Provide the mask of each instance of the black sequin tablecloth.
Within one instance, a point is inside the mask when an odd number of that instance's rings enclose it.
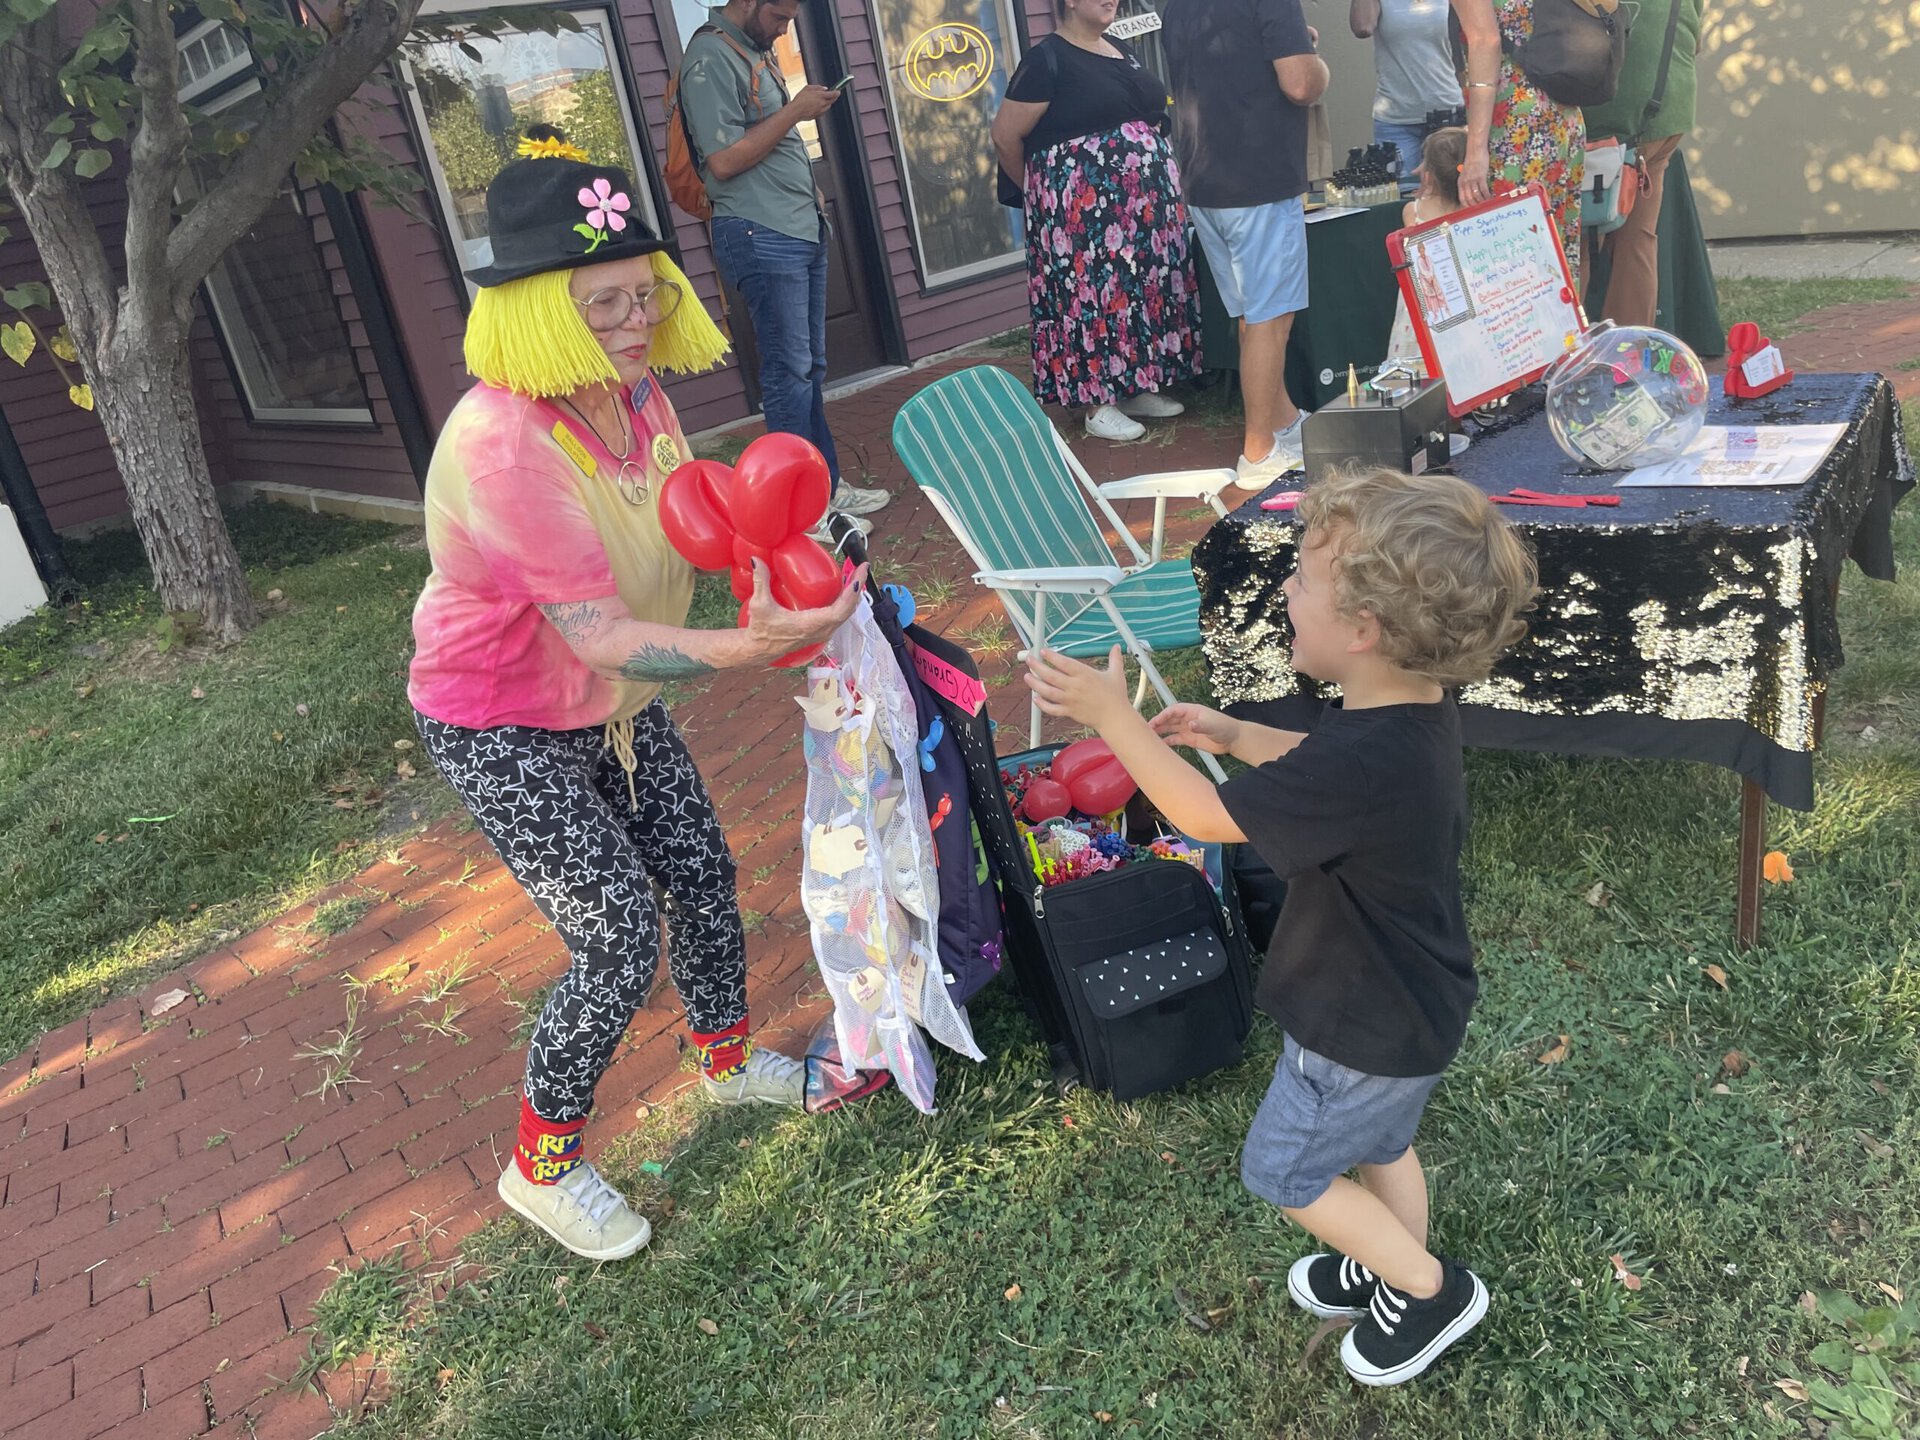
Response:
[[[1776,802],[1804,811],[1813,808],[1814,701],[1843,660],[1835,603],[1842,564],[1850,556],[1871,578],[1893,579],[1892,510],[1915,484],[1893,388],[1881,375],[1803,374],[1785,389],[1757,400],[1727,401],[1716,378],[1708,424],[1846,424],[1847,432],[1815,476],[1801,487],[1757,489],[1621,488],[1619,508],[1505,509],[1536,550],[1543,589],[1526,637],[1485,682],[1465,688],[1461,696],[1464,739],[1472,746],[1639,758],[1677,758],[1720,765],[1755,781]],[[1298,730],[1309,725],[1328,691],[1292,671],[1281,585],[1292,567],[1296,524],[1290,512],[1262,512],[1257,495],[1209,529],[1192,554],[1215,695],[1235,715]],[[1453,469],[1491,494],[1521,486],[1552,494],[1610,491],[1614,476],[1579,470],[1554,444],[1536,398],[1516,397],[1518,417],[1479,436]]]

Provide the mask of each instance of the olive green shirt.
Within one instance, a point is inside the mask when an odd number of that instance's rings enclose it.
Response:
[[[773,51],[760,49],[717,9],[707,22],[727,34],[755,60],[751,65],[717,34],[698,33],[686,48],[678,91],[715,217],[735,217],[756,223],[798,240],[817,244],[823,236],[810,157],[796,126],[788,131],[764,160],[727,180],[712,175],[706,159],[742,139],[752,126],[780,110],[789,98]],[[759,69],[758,95],[754,95],[752,82],[754,70]]]
[[[1689,133],[1695,124],[1696,84],[1695,58],[1699,43],[1704,0],[1639,0],[1638,14],[1631,29],[1618,89],[1611,102],[1583,110],[1589,140],[1610,137],[1651,140]],[[1653,94],[1670,14],[1676,5],[1680,12],[1662,106],[1644,135],[1638,135],[1646,105]]]

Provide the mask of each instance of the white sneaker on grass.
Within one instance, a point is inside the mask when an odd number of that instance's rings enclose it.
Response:
[[[1184,414],[1184,404],[1161,393],[1148,391],[1123,399],[1117,407],[1126,415],[1138,419],[1169,419]]]
[[[829,530],[829,522],[834,511],[830,509],[813,529],[807,532],[808,538],[812,539],[832,552],[835,547],[835,541]],[[874,527],[873,521],[858,515],[846,514],[847,521],[860,532],[863,537],[870,535]]]
[[[1137,440],[1145,434],[1145,427],[1136,420],[1130,418],[1119,409],[1110,405],[1102,405],[1093,410],[1086,416],[1085,429],[1089,436],[1117,442],[1127,442]]]
[[[742,1068],[726,1080],[717,1082],[702,1075],[701,1088],[711,1101],[724,1105],[764,1103],[798,1108],[805,1102],[805,1064],[776,1052],[755,1047]]]
[[[583,1161],[552,1185],[537,1185],[523,1177],[516,1162],[510,1162],[497,1181],[497,1194],[511,1209],[577,1255],[597,1262],[625,1258],[647,1245],[652,1231],[648,1220],[631,1209],[623,1196],[603,1179],[590,1163]]]

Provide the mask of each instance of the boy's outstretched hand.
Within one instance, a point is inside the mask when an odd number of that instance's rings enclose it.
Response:
[[[1229,754],[1242,729],[1243,722],[1213,709],[1193,703],[1181,702],[1170,706],[1156,714],[1149,722],[1151,729],[1171,745],[1187,747],[1216,755]]]
[[[1121,646],[1112,646],[1106,666],[1100,669],[1050,650],[1028,654],[1025,683],[1035,696],[1042,712],[1049,716],[1066,718],[1101,733],[1121,712],[1133,712],[1126,685]]]

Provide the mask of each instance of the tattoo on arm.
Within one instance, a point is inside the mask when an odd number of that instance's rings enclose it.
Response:
[[[575,645],[592,636],[599,626],[602,617],[600,609],[589,602],[540,605],[541,611],[570,645]]]
[[[690,656],[672,647],[648,644],[634,651],[620,667],[620,673],[626,679],[640,681],[663,681],[689,678],[710,673],[715,667],[708,663]]]

